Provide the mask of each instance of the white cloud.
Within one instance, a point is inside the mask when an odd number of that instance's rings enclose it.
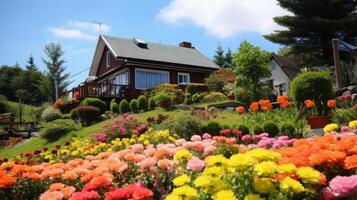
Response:
[[[262,34],[269,33],[277,29],[283,29],[273,22],[273,17],[288,14],[288,12],[279,7],[276,0],[173,0],[168,6],[160,10],[158,17],[166,22],[174,24],[189,21],[207,30],[211,34],[221,38],[227,38],[239,32],[257,32]]]
[[[94,22],[93,23],[89,22],[85,22],[73,20],[69,20],[66,26],[62,27],[49,27],[48,29],[54,36],[62,38],[73,39],[91,40],[95,40],[98,36],[100,29],[98,24]],[[102,24],[101,27],[101,33],[105,33],[109,31],[110,27],[106,24]]]

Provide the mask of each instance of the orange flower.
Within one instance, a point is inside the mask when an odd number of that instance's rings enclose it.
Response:
[[[245,108],[243,106],[240,106],[236,107],[235,111],[236,109],[236,113],[237,112],[241,114],[245,112]]]
[[[344,167],[347,169],[357,169],[357,155],[354,155],[346,157],[345,161],[344,162]]]
[[[250,105],[250,110],[251,112],[255,112],[259,110],[259,103],[257,102],[252,102]]]
[[[336,100],[328,100],[327,102],[327,106],[331,108],[336,107]]]
[[[281,104],[283,108],[287,108],[290,107],[290,102],[289,101],[285,101],[281,103]]]
[[[314,106],[314,102],[311,100],[305,100],[304,103],[307,108],[312,108]]]
[[[16,183],[16,179],[13,177],[9,175],[5,175],[1,177],[0,180],[0,188],[6,188],[10,187]]]
[[[277,103],[278,101],[281,105],[283,102],[289,101],[289,97],[287,96],[278,96],[277,99]]]

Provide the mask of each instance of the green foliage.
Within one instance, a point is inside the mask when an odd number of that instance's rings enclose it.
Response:
[[[287,122],[286,122],[282,124],[281,127],[281,133],[286,135],[290,137],[294,137],[295,129],[295,128],[294,124]]]
[[[300,74],[291,82],[290,89],[290,95],[293,99],[296,106],[299,108],[303,105],[304,100],[310,99],[314,101],[319,115],[323,115],[327,114],[328,109],[326,105],[327,101],[333,98],[333,89],[330,76],[328,72],[324,71],[317,72],[305,72]]]
[[[217,144],[217,146],[213,152],[213,155],[222,155],[227,158],[230,158],[232,155],[240,153],[240,148],[238,146],[230,144],[228,144],[224,142],[221,142]]]
[[[278,126],[275,122],[271,121],[268,121],[264,122],[263,126],[264,132],[267,132],[268,133],[270,137],[274,137],[278,135],[280,131],[279,127]]]
[[[243,124],[239,124],[236,128],[236,129],[241,131],[243,135],[244,134],[250,134],[250,130],[249,127]]]
[[[77,109],[72,109],[69,114],[70,114],[70,119],[74,120],[78,119],[78,114]]]
[[[3,113],[8,113],[10,110],[7,100],[7,98],[5,96],[1,95],[0,96],[0,114]]]
[[[137,113],[138,111],[138,104],[136,99],[132,99],[130,102],[130,108],[133,113]]]
[[[192,94],[196,94],[198,89],[197,86],[197,85],[192,84],[188,84],[187,86],[186,84],[185,92],[194,95]]]
[[[91,125],[91,124],[99,119],[100,115],[100,109],[96,107],[92,106],[79,106],[76,108],[78,115],[79,119],[80,118],[82,125],[83,126],[87,126]]]
[[[51,142],[55,141],[73,131],[79,130],[80,128],[76,123],[71,120],[65,119],[57,119],[46,124],[40,129],[40,133],[41,137],[42,137],[48,141]]]
[[[176,117],[174,121],[172,120],[167,120],[162,123],[160,127],[164,129],[167,129],[171,131],[176,134],[179,138],[183,138],[187,140],[188,140],[192,137],[190,136],[197,134],[201,134],[201,129],[202,125],[201,120],[200,120],[196,117],[188,115],[184,115],[177,118]]]
[[[140,110],[146,111],[148,108],[148,101],[146,97],[147,96],[141,95],[140,95],[137,100],[138,108]]]
[[[247,89],[252,89],[254,99],[257,100],[258,98],[258,90],[260,87],[260,80],[264,78],[269,77],[271,73],[269,57],[270,57],[270,53],[261,49],[260,47],[252,45],[246,41],[243,41],[240,45],[238,52],[234,56],[234,62],[236,66],[237,82],[242,86]]]
[[[212,136],[216,136],[220,134],[219,133],[222,129],[221,125],[217,122],[212,121],[208,122],[205,126],[204,124],[201,129],[201,133],[208,133],[212,135]]]
[[[224,81],[219,79],[213,74],[212,74],[205,79],[205,83],[207,86],[209,91],[212,92],[221,92],[225,91],[223,90],[225,83]]]
[[[62,119],[71,119],[71,116],[68,112],[67,114],[63,114],[61,118]]]
[[[130,106],[127,100],[125,99],[123,99],[119,104],[119,109],[120,113],[123,113],[121,114],[125,113],[130,112]]]
[[[148,109],[151,110],[155,109],[156,105],[155,100],[153,97],[150,97],[148,100]]]
[[[227,98],[223,93],[219,92],[210,92],[210,93],[205,96],[204,95],[203,102],[217,102],[227,100]]]
[[[192,102],[195,103],[199,103],[203,100],[204,94],[196,93],[192,95]]]
[[[171,100],[171,103],[174,104],[179,104],[184,102],[184,93],[182,89],[176,84],[163,84],[159,85],[154,88],[152,96],[156,96],[160,94],[164,94],[168,96]]]
[[[110,103],[110,108],[111,114],[115,115],[119,113],[119,106],[116,102],[115,99],[112,99]]]
[[[335,112],[332,113],[332,121],[333,123],[344,124],[348,124],[349,122],[357,119],[357,110],[353,108],[350,108],[346,109],[342,108],[340,109],[336,109]]]
[[[99,109],[100,109],[100,114],[106,113],[105,112],[107,109],[106,103],[103,101],[97,98],[85,98],[85,99],[81,101],[80,105],[83,106],[93,106]]]
[[[259,134],[264,132],[263,128],[261,126],[257,125],[255,127],[254,125],[252,132],[253,130],[253,134]]]
[[[215,50],[215,55],[213,57],[214,59],[213,60],[219,67],[223,67],[224,63],[225,63],[224,50],[223,50],[221,45],[219,44],[217,47],[216,52]]]
[[[155,104],[160,106],[162,108],[166,109],[170,109],[172,104],[172,100],[168,94],[163,92],[156,94],[154,98],[155,100]]]
[[[186,92],[185,97],[184,103],[187,105],[191,105],[193,103],[192,98],[192,97],[191,93],[187,93]]]
[[[234,92],[235,100],[239,101],[248,105],[249,105],[251,101],[252,103],[253,98],[253,94],[252,94],[251,90],[247,90],[241,87],[237,87],[239,88],[236,88]]]
[[[52,120],[60,119],[62,116],[62,114],[60,110],[55,108],[51,106],[50,106],[46,108],[43,112],[41,116],[41,119],[47,122],[54,121]]]

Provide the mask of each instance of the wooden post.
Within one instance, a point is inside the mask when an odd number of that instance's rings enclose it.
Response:
[[[340,61],[339,50],[339,40],[337,39],[332,39],[332,43],[333,49],[334,60],[336,76],[336,85],[337,89],[342,88],[342,84],[341,69]]]

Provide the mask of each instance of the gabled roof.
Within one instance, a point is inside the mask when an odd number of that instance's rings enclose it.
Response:
[[[280,55],[273,54],[270,59],[270,60],[273,59],[275,60],[284,72],[289,78],[291,80],[297,76],[297,75],[300,71],[299,67],[293,62],[288,58],[283,56],[278,56]]]
[[[98,42],[95,54],[93,60],[90,72],[90,76],[95,76],[104,47],[104,45],[108,47],[113,55],[117,58],[126,59],[137,59],[150,61],[163,62],[171,64],[177,64],[182,65],[202,67],[202,68],[219,69],[219,67],[213,62],[204,56],[204,55],[194,48],[188,48],[177,46],[167,45],[155,43],[147,42],[147,48],[140,47],[131,39],[126,39],[117,37],[101,35]]]

